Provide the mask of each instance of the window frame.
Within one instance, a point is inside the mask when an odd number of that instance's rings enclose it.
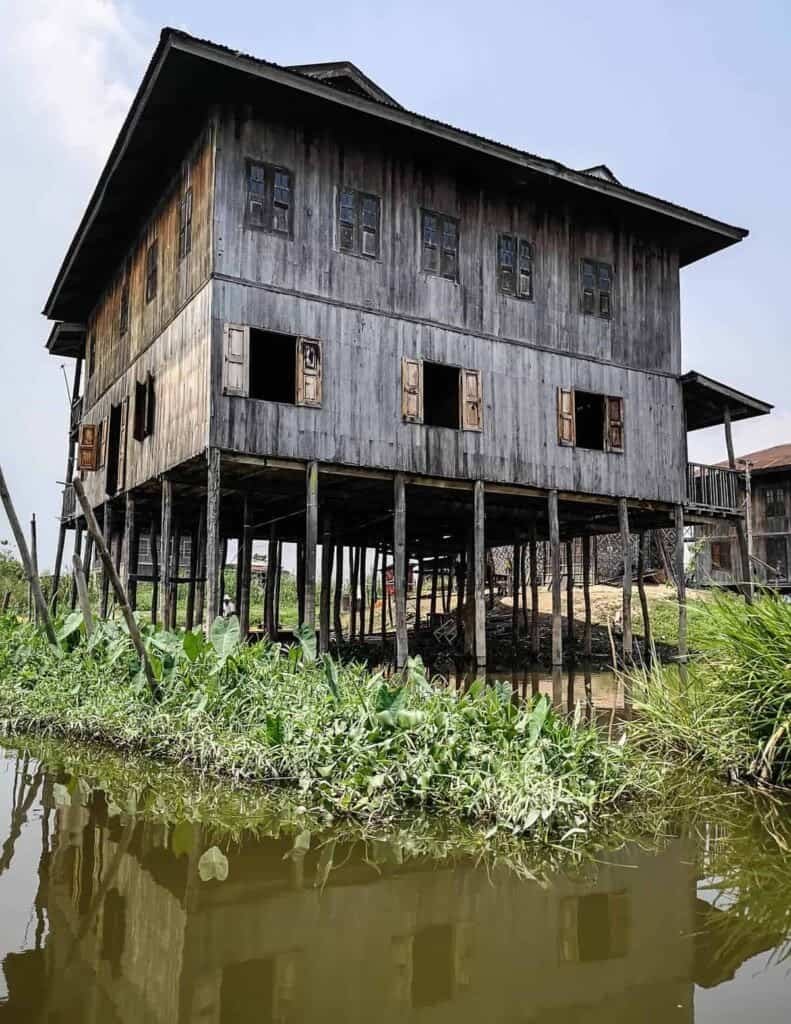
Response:
[[[417,424],[434,429],[465,433],[469,432],[482,433],[484,428],[484,408],[483,375],[479,368],[463,366],[455,363],[443,363],[437,360],[416,356],[403,356],[401,362],[401,419],[404,424]],[[425,417],[424,367],[426,363],[441,366],[458,372],[458,427],[427,423]]]
[[[335,247],[339,252],[369,260],[377,261],[381,259],[381,247],[382,201],[380,195],[345,186],[339,186],[336,191],[335,214]],[[364,215],[364,204],[368,199],[376,203],[376,223],[375,232],[376,250],[372,253],[364,252],[363,241],[365,234]],[[343,226],[348,222],[342,220],[341,211],[344,207],[343,200],[344,195],[352,195],[353,201],[354,219],[352,223],[352,246],[344,245],[342,239]]]
[[[766,519],[783,518],[786,516],[786,492],[785,487],[781,484],[766,486],[764,490],[765,514]],[[779,505],[776,504],[779,498]]]
[[[557,388],[556,410],[557,442],[559,446],[577,448],[583,451],[605,454],[625,454],[626,419],[626,401],[624,396],[601,393],[584,388],[566,387],[560,384]],[[578,444],[576,422],[576,395],[577,391],[600,399],[602,404],[603,445],[601,449],[584,447]],[[619,436],[620,444],[614,442],[614,436]]]
[[[733,569],[733,563],[730,538],[718,538],[711,541],[710,546],[710,559],[711,571],[727,573],[732,573]],[[726,554],[723,560],[723,553]]]
[[[129,279],[127,276],[122,285],[120,300],[119,319],[119,336],[122,337],[127,333],[129,327],[130,297],[130,284]]]
[[[613,304],[615,269],[614,263],[589,257],[581,257],[579,262],[580,312],[584,315],[608,321],[613,320]],[[593,286],[586,285],[586,265],[593,267]],[[602,272],[606,269],[609,282],[609,288],[602,288]],[[607,312],[602,312],[602,296],[607,296]],[[592,308],[587,308],[586,298],[590,294]]]
[[[497,291],[501,294],[524,301],[534,301],[535,249],[535,244],[529,241],[525,236],[512,232],[499,232],[496,241],[496,271]],[[506,280],[506,272],[502,255],[504,240],[510,240],[512,244],[513,262],[511,270],[513,287],[509,288],[505,286]],[[524,261],[528,266],[529,280],[529,289],[525,292],[521,286],[523,258],[523,246],[528,251]]]
[[[245,157],[245,195],[244,228],[252,230],[261,231],[279,237],[293,239],[294,233],[294,220],[296,189],[296,180],[294,172],[289,168],[279,164],[274,164],[251,157]],[[284,174],[289,176],[288,187],[290,198],[287,208],[287,230],[282,230],[274,226],[274,212],[277,205],[275,196],[277,188],[282,187],[277,185],[276,174]],[[262,210],[264,223],[258,223],[251,215],[251,192],[250,185],[253,167],[261,168],[263,172]]]
[[[158,291],[159,250],[158,241],[156,237],[147,248],[146,252],[145,267],[145,300],[147,305],[157,297]]]
[[[421,206],[419,224],[420,266],[421,271],[432,276],[458,284],[460,279],[459,263],[460,259],[460,219],[451,215],[441,213]],[[436,218],[437,223],[436,268],[427,264],[426,255],[427,245],[425,240],[426,236],[426,220],[430,217]],[[443,273],[443,253],[452,251],[454,258],[454,275]],[[446,249],[444,243],[447,228],[452,225],[455,233],[455,249]]]
[[[192,232],[193,190],[191,184],[186,190],[179,203],[178,248],[178,262],[182,260],[191,252]]]

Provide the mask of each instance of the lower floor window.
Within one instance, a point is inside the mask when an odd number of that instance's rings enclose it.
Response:
[[[770,567],[768,571],[769,582],[784,581],[788,579],[787,537],[782,537],[771,537],[766,539],[766,563]]]
[[[712,570],[717,570],[730,572],[732,567],[731,560],[731,548],[730,541],[725,540],[723,541],[713,541],[711,544],[711,564]]]

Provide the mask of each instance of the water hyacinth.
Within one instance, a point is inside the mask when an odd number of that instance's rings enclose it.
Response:
[[[316,656],[314,636],[302,633],[291,647],[268,643],[241,645],[236,619],[217,620],[208,640],[198,633],[170,633],[145,627],[145,640],[161,687],[161,698],[152,699],[125,631],[116,622],[101,623],[89,640],[77,616],[61,624],[59,648],[48,645],[34,628],[6,617],[0,620],[0,729],[93,740],[244,783],[286,784],[334,816],[381,822],[422,811],[469,822],[488,830],[573,844],[649,780],[650,766],[622,742],[612,742],[589,724],[554,712],[545,697],[515,703],[509,687],[476,683],[463,695],[430,681],[420,660],[411,661],[406,672],[390,680],[361,666]]]

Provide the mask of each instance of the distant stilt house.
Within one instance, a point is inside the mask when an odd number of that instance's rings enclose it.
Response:
[[[623,539],[623,571],[631,575],[632,535],[717,518],[724,524],[743,521],[732,469],[687,465],[687,431],[767,413],[772,407],[697,373],[681,374],[680,270],[741,240],[748,232],[623,184],[603,165],[579,171],[408,111],[350,62],[284,67],[166,28],[46,302],[50,352],[75,364],[66,478],[78,472],[133,599],[142,537],[158,537],[145,568],[163,593],[159,619],[175,624],[177,587],[188,587],[187,625],[210,621],[220,609],[228,542],[239,545],[236,597],[243,629],[249,624],[253,541],[266,542],[269,572],[264,620],[275,631],[283,544],[295,544],[300,616],[325,650],[342,629],[333,590],[355,573],[363,578],[393,564],[395,660],[401,666],[408,656],[407,565],[440,558],[449,566],[477,666],[486,665],[486,588],[493,580],[491,549],[518,546],[529,554],[544,543],[553,581],[552,663],[562,660],[560,571],[564,544],[616,533]],[[68,485],[63,498],[59,559],[68,530],[81,547],[85,523]],[[361,592],[356,634],[379,633]]]

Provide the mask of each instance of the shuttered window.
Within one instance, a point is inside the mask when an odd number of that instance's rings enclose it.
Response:
[[[133,436],[138,442],[142,442],[145,438],[153,433],[155,417],[155,391],[153,375],[149,372],[144,382],[136,382],[135,389],[134,419],[133,424]]]
[[[785,516],[785,489],[782,487],[770,487],[765,489],[765,514],[767,518],[781,517]]]
[[[349,189],[341,189],[338,194],[338,206],[337,210],[338,224],[337,237],[340,251],[370,258],[378,258],[380,250],[380,218],[381,202],[379,197]]]
[[[582,307],[583,314],[592,315],[607,319],[611,318],[612,312],[612,297],[613,269],[611,264],[585,258],[581,262]]]
[[[575,441],[574,394],[572,389],[559,388],[557,398],[558,441],[562,446],[573,446]]]
[[[297,341],[296,357],[297,361],[296,396],[296,404],[316,408],[321,406],[322,400],[322,381],[321,344],[318,340],[299,337]]]
[[[712,541],[711,546],[711,569],[730,572],[732,568],[731,555],[731,545],[729,540],[723,540],[721,541]]]
[[[421,423],[423,419],[422,410],[422,363],[418,360],[403,358],[402,363],[402,415],[404,420],[408,422]]]
[[[533,271],[534,249],[533,244],[524,239],[510,234],[499,234],[497,244],[497,276],[498,288],[502,293],[529,300],[533,298]]]
[[[402,362],[402,418],[407,422],[480,432],[483,426],[483,403],[481,373],[478,369],[462,368],[423,360],[404,358]]]
[[[108,423],[107,416],[100,423],[98,427],[97,440],[97,469],[103,469],[106,464],[106,458],[107,436]]]
[[[146,257],[145,284],[145,296],[146,302],[150,302],[156,297],[158,285],[158,240],[154,240],[147,250]]]
[[[291,235],[293,231],[293,174],[289,169],[247,160],[247,197],[245,222],[246,226],[284,235]]]
[[[80,433],[78,451],[78,467],[80,471],[95,471],[98,467],[98,446],[97,427],[93,424],[83,424],[80,429]]]
[[[249,385],[249,327],[233,324],[225,324],[224,332],[223,390],[225,394],[244,397],[248,395]]]
[[[193,199],[193,189],[190,187],[181,200],[179,207],[179,222],[178,253],[179,259],[183,259],[191,250],[192,203]]]
[[[608,439],[608,447],[610,451],[619,452],[623,452],[624,444],[623,398],[616,396],[609,396],[607,400],[608,422],[607,420]]]
[[[421,217],[421,266],[424,271],[454,281],[458,280],[459,227],[457,219],[423,209]]]
[[[461,396],[462,408],[461,422],[464,430],[482,431],[482,408],[481,375],[479,370],[462,369],[461,373],[462,379],[462,392]]]
[[[317,408],[321,407],[323,387],[322,346],[320,340],[255,329],[236,324],[226,324],[224,330],[224,355],[223,390],[225,394],[260,400]]]
[[[606,396],[576,389],[560,387],[557,393],[557,413],[558,443],[565,446],[575,446],[595,451],[606,451],[620,453],[624,452],[624,399],[620,396]]]

